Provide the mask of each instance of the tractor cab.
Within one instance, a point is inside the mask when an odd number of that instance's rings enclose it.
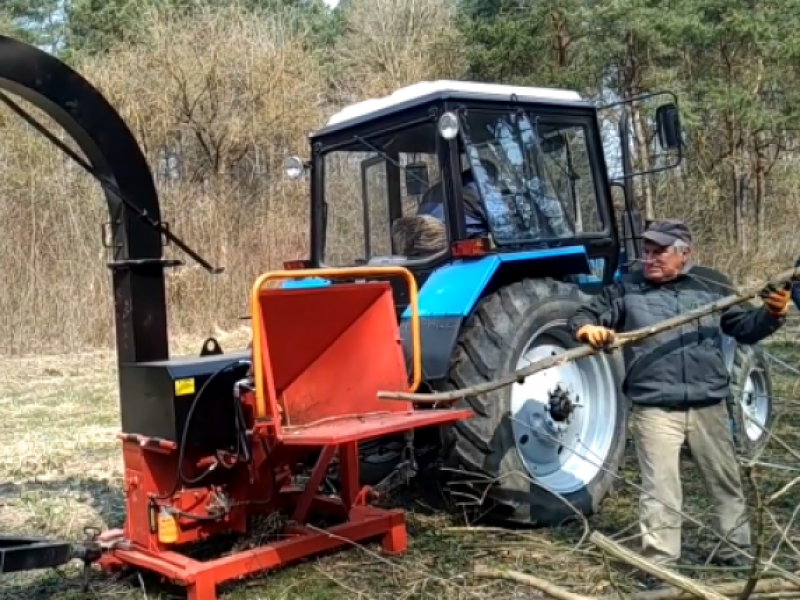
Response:
[[[454,81],[439,81],[414,84],[383,98],[354,104],[332,116],[324,127],[311,135],[311,157],[307,162],[294,156],[286,160],[286,173],[291,177],[310,176],[312,225],[310,260],[302,266],[404,265],[415,273],[421,286],[432,271],[453,261],[496,254],[509,264],[533,251],[573,248],[573,252],[554,253],[540,265],[548,274],[593,275],[587,264],[599,267],[599,278],[608,281],[616,268],[619,248],[595,107],[571,91]],[[584,260],[573,259],[578,248]]]
[[[310,134],[310,158],[289,157],[284,164],[289,178],[309,177],[311,204],[310,252],[308,259],[287,261],[286,269],[361,266],[402,266],[414,275],[419,291],[418,305],[422,321],[422,362],[428,381],[446,378],[455,346],[465,324],[486,299],[523,281],[552,281],[575,288],[575,293],[594,293],[618,275],[624,258],[636,254],[635,237],[643,224],[636,218],[631,186],[632,170],[628,142],[619,144],[624,174],[611,181],[597,108],[574,91],[459,81],[437,81],[416,83],[381,98],[356,103],[331,116],[324,127]],[[667,104],[650,120],[664,147],[680,146],[676,105]],[[410,297],[402,281],[393,281],[395,305],[407,346]],[[617,103],[620,139],[628,141],[625,112],[633,99]],[[620,230],[611,191],[613,186],[622,187],[625,197]]]

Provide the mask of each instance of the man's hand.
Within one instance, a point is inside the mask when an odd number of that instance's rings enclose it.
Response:
[[[600,348],[613,341],[615,337],[615,332],[605,327],[589,325],[583,325],[576,333],[576,339],[581,342],[589,344],[596,348]]]
[[[787,282],[779,286],[772,284],[767,285],[759,294],[764,304],[765,309],[774,317],[782,317],[787,314],[791,297],[792,284]]]

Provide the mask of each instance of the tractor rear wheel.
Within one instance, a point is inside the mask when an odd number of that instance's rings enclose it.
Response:
[[[772,425],[774,416],[773,407],[771,373],[766,355],[761,347],[737,345],[731,370],[731,388],[732,398],[728,405],[736,448],[744,456],[751,457],[763,447],[767,440],[767,432]]]
[[[623,371],[621,355],[600,354],[539,372],[520,383],[487,394],[459,399],[457,406],[474,410],[475,416],[442,429],[444,473],[452,502],[487,518],[520,525],[555,526],[576,518],[576,511],[588,516],[596,512],[611,490],[625,453],[628,405],[620,390]],[[464,388],[493,379],[545,357],[560,354],[578,345],[565,327],[567,320],[588,298],[577,286],[548,279],[534,280],[528,279],[508,286],[483,299],[465,326],[451,362],[448,389]],[[555,409],[549,404],[558,395],[559,388],[565,393]]]

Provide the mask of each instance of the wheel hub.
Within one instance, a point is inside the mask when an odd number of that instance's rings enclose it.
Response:
[[[564,435],[569,429],[574,411],[578,405],[571,400],[571,393],[564,382],[559,382],[553,390],[549,391],[547,404],[541,404],[541,413],[535,411],[530,418],[530,424],[532,432],[545,446],[559,448]],[[528,402],[537,404],[536,398],[530,398]]]
[[[562,389],[560,384],[550,393],[549,406],[549,414],[552,419],[557,422],[568,422],[577,404],[573,402],[568,391]]]

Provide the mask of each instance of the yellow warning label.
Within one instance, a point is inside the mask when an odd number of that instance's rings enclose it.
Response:
[[[180,379],[176,380],[174,384],[175,388],[175,396],[183,396],[190,395],[195,393],[195,381],[192,377],[188,379]]]

